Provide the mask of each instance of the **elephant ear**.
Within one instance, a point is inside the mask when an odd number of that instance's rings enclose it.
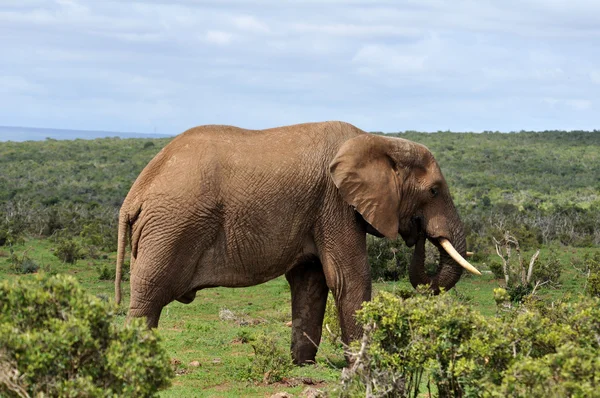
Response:
[[[345,201],[356,209],[368,223],[385,236],[391,239],[395,239],[398,233],[399,223],[400,190],[399,171],[393,157],[389,156],[389,151],[393,149],[388,138],[365,134],[351,139],[343,144],[329,167],[333,181]]]

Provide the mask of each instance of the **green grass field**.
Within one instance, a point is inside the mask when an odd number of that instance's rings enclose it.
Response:
[[[333,345],[325,338],[321,345],[315,366],[295,367],[284,381],[270,385],[244,380],[245,371],[254,355],[252,341],[265,334],[276,337],[281,350],[289,349],[291,330],[286,324],[291,318],[289,286],[283,277],[261,285],[242,289],[214,288],[198,292],[196,300],[188,305],[175,302],[164,308],[158,331],[171,358],[176,373],[172,387],[161,393],[162,397],[267,397],[277,392],[286,391],[297,396],[308,386],[323,389],[330,389],[337,385],[344,362],[343,351],[339,344]],[[66,273],[75,276],[90,293],[113,298],[113,280],[99,280],[100,271],[103,266],[114,270],[115,253],[109,253],[96,260],[82,259],[74,265],[63,264],[53,253],[54,243],[48,239],[30,239],[12,248],[17,256],[25,254],[41,267],[39,272]],[[483,277],[465,276],[450,293],[487,316],[493,316],[496,311],[492,290],[501,285],[502,281],[494,279],[490,272],[484,272]],[[563,268],[560,289],[541,289],[540,294],[550,299],[581,291],[586,279],[571,265],[588,252],[592,252],[599,249],[555,247]],[[0,248],[0,279],[25,278],[30,276],[15,274],[8,247]],[[374,283],[374,292],[410,287],[407,281]],[[120,310],[119,322],[123,322],[129,295],[128,282],[124,282],[124,302]],[[233,315],[229,320],[219,315],[224,310],[232,311]],[[542,249],[540,260],[550,255],[549,249]],[[485,264],[476,264],[481,270],[486,271]]]

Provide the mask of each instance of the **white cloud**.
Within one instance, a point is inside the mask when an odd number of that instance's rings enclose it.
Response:
[[[423,70],[425,66],[426,57],[423,55],[417,55],[403,54],[401,50],[393,47],[382,45],[367,45],[359,50],[353,58],[352,61],[360,66],[361,70],[370,74],[376,74],[378,70],[398,74],[410,74],[419,72]]]
[[[233,17],[233,24],[239,29],[252,32],[264,33],[268,33],[270,30],[268,26],[264,23],[258,20],[256,17],[248,15],[237,16]]]
[[[533,75],[537,78],[543,80],[547,80],[549,79],[554,80],[560,78],[564,73],[562,69],[557,67],[553,68],[547,68],[537,69],[533,70]]]
[[[593,102],[589,100],[585,99],[565,99],[550,97],[542,98],[542,102],[549,106],[550,108],[555,109],[559,109],[566,110],[564,109],[579,111],[586,111],[592,108]]]
[[[37,83],[35,83],[21,76],[14,75],[10,76],[0,76],[0,93],[4,94],[8,96],[15,95],[27,95],[44,94],[45,91],[43,86]]]
[[[553,107],[562,101],[559,100],[559,99],[551,97],[545,97],[547,98],[543,98],[542,101],[543,102],[547,104],[551,107]]]
[[[210,43],[218,45],[226,45],[230,44],[233,38],[232,34],[227,32],[210,30],[212,31],[206,32],[205,36],[205,40]]]
[[[579,99],[568,99],[570,100],[566,100],[566,104],[573,109],[579,111],[584,111],[590,109],[593,103],[589,100]]]
[[[46,119],[48,127],[70,127],[71,120],[87,119],[105,124],[97,128],[137,130],[143,129],[144,107],[161,115],[152,121],[176,133],[191,124],[201,123],[197,109],[210,109],[211,122],[234,123],[257,127],[290,122],[337,118],[364,123],[363,128],[383,131],[433,128],[502,130],[528,128],[558,128],[562,125],[597,128],[600,116],[590,111],[600,100],[600,55],[595,51],[600,37],[600,2],[587,0],[455,0],[381,0],[284,2],[273,0],[241,1],[139,0],[135,2],[80,0],[4,0],[0,2],[0,47],[7,62],[1,64],[0,92],[22,96],[20,102],[1,99],[0,124],[26,124],[31,120],[22,110],[35,96],[37,124]],[[61,109],[61,119],[52,109]]]
[[[352,62],[358,66],[361,72],[374,76],[382,74],[419,76],[424,79],[429,80],[435,77],[432,72],[447,69],[455,62],[452,58],[453,54],[448,53],[444,48],[444,41],[436,34],[430,33],[425,37],[409,41],[403,45],[369,44],[360,48],[352,58]]]
[[[328,35],[346,37],[394,37],[398,36],[415,37],[420,33],[420,29],[415,27],[372,24],[363,25],[359,24],[346,24],[342,23],[332,24],[319,24],[297,23],[292,25],[292,29],[301,33],[316,33],[324,35]]]

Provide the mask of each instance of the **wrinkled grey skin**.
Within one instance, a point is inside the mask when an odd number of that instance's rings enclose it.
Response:
[[[424,269],[424,238],[437,244],[437,239],[446,237],[464,257],[466,249],[463,227],[449,194],[448,187],[437,163],[426,147],[406,140],[368,134],[347,123],[326,122],[290,126],[258,131],[245,130],[229,126],[201,126],[189,130],[174,139],[146,167],[134,183],[121,208],[116,287],[116,300],[120,302],[120,279],[127,234],[130,229],[131,253],[131,295],[129,317],[146,317],[148,326],[156,328],[163,307],[174,300],[190,304],[198,290],[217,286],[234,287],[253,286],[284,275],[292,288],[292,357],[299,364],[314,361],[317,349],[304,335],[319,344],[328,291],[332,291],[338,309],[343,341],[347,343],[359,337],[362,331],[353,318],[354,312],[371,297],[371,281],[366,248],[366,232],[394,239],[399,232],[409,246],[416,246],[410,274],[412,284],[429,283],[435,292],[441,287],[449,289],[459,280],[462,269],[441,250],[441,261],[436,276],[426,276]]]

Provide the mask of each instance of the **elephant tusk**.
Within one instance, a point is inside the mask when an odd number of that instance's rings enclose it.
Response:
[[[478,275],[482,275],[479,271],[460,255],[453,246],[447,239],[442,238],[439,241],[440,244],[449,255],[460,265],[468,271],[472,273]]]
[[[471,257],[475,254],[473,252],[467,251],[466,253],[466,257]]]

